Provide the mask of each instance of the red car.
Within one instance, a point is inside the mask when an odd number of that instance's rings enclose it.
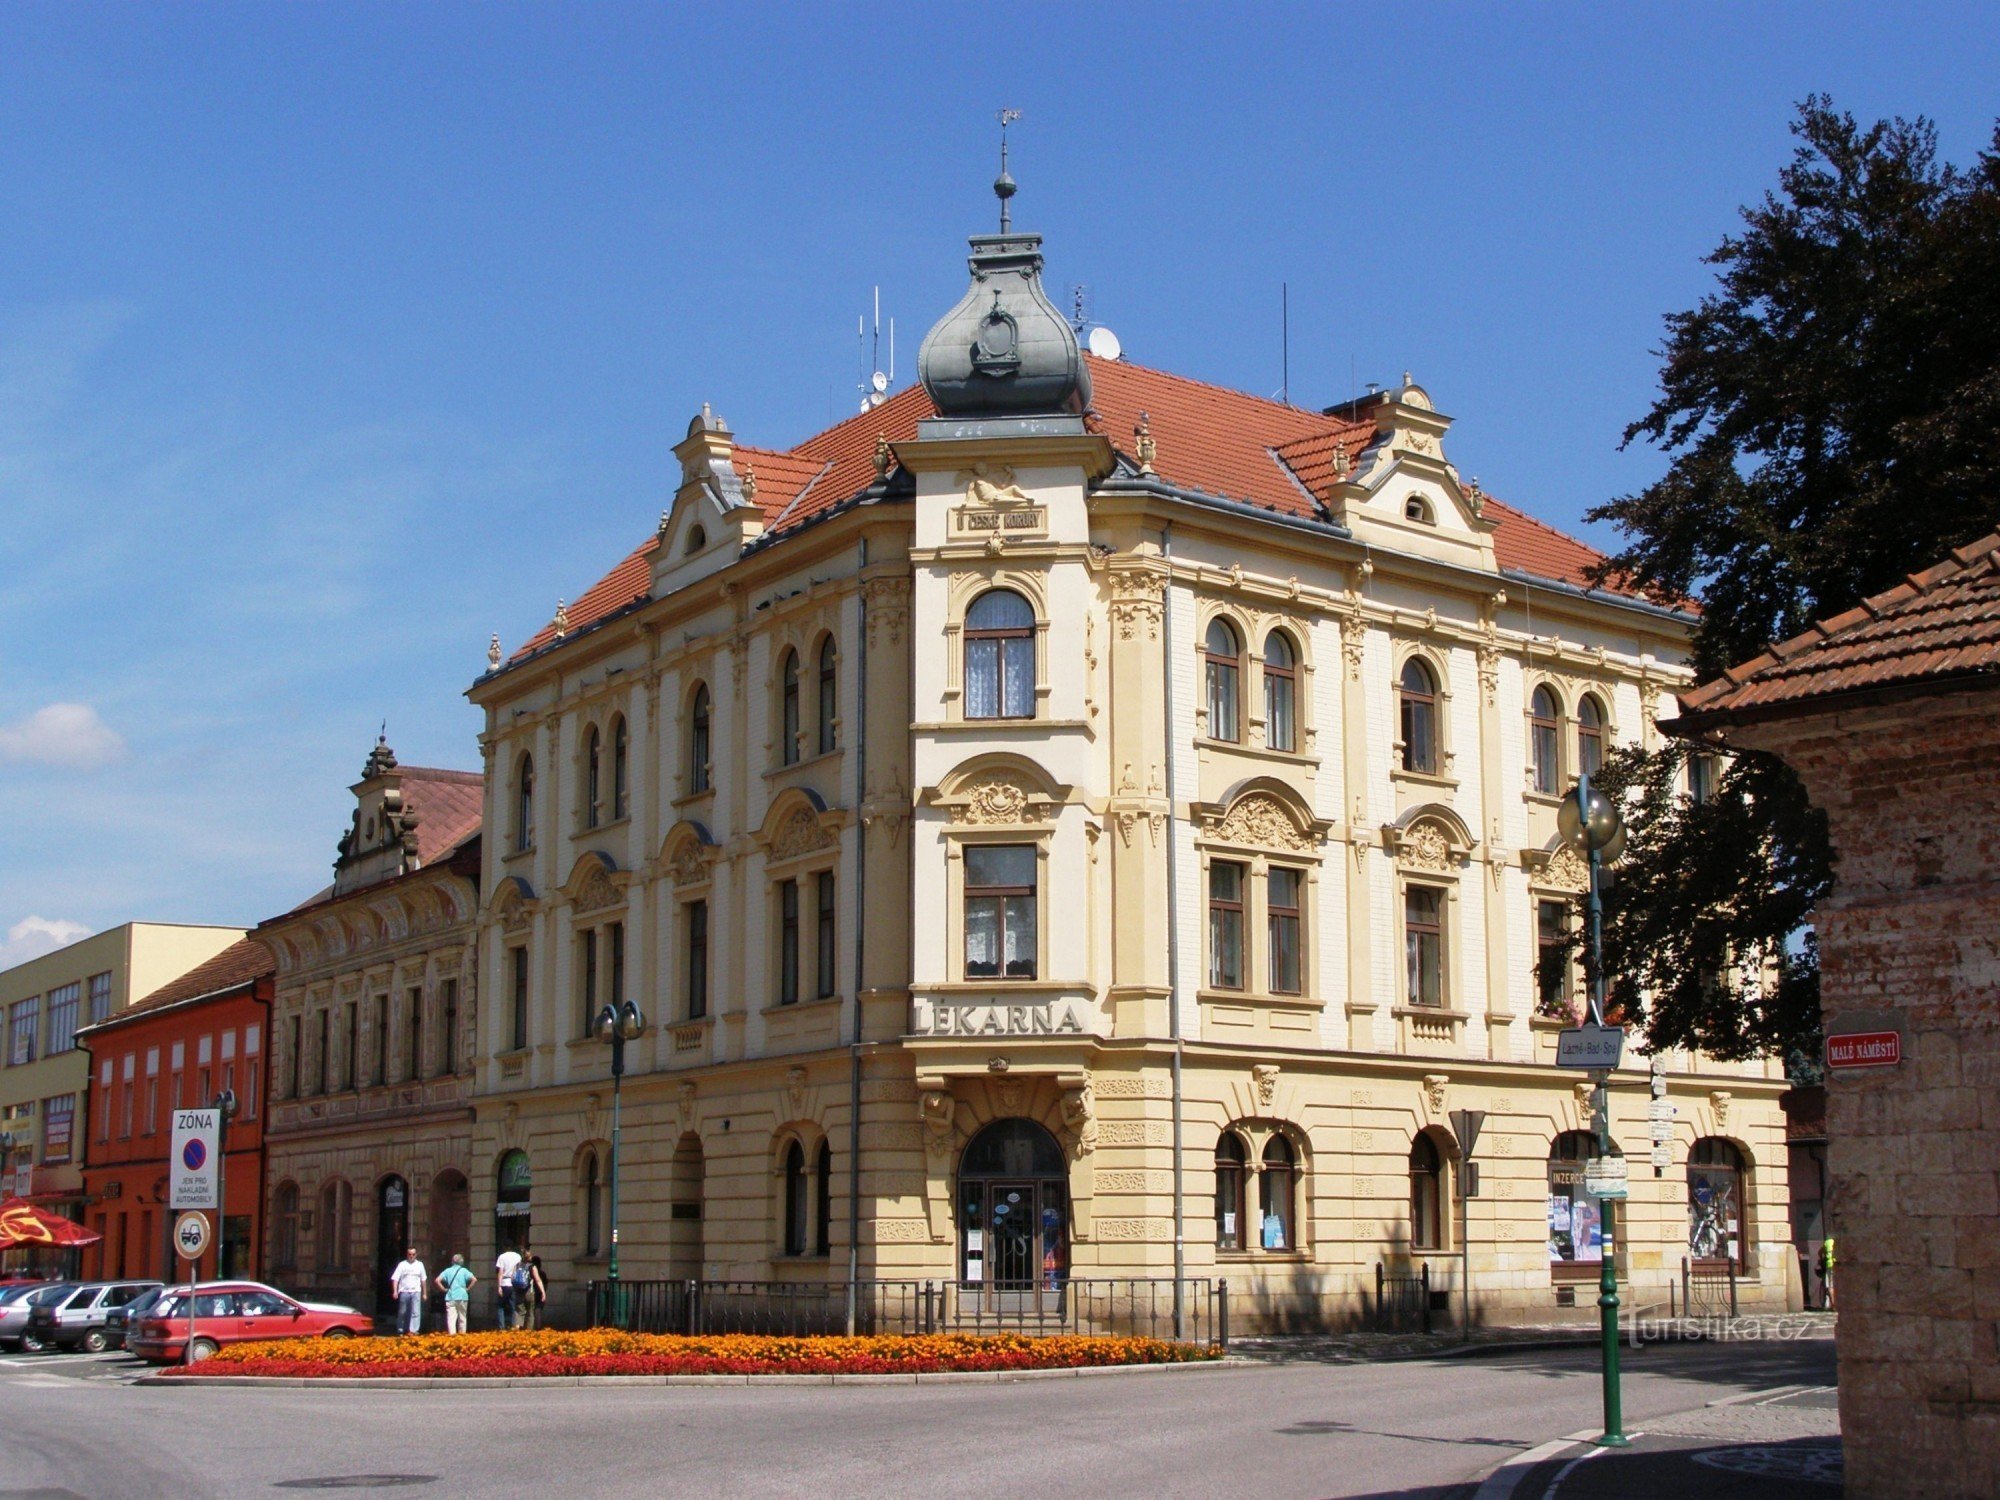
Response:
[[[193,1323],[193,1360],[204,1360],[226,1343],[296,1337],[349,1337],[372,1333],[372,1319],[358,1310],[337,1304],[301,1302],[258,1282],[232,1281],[201,1284],[196,1290]],[[188,1287],[170,1287],[127,1334],[126,1350],[149,1363],[177,1363],[186,1356],[189,1334]]]

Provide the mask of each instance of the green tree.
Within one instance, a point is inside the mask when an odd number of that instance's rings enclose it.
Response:
[[[1863,128],[1821,96],[1801,104],[1792,129],[1799,143],[1777,184],[1710,256],[1719,286],[1693,309],[1667,317],[1659,399],[1624,439],[1652,443],[1670,457],[1660,481],[1590,512],[1620,525],[1627,543],[1601,570],[1668,597],[1700,599],[1693,663],[1705,679],[1893,584],[2000,525],[2000,138],[1967,170],[1940,163],[1932,124],[1894,119]],[[1783,763],[1753,752],[1734,759],[1713,795],[1698,805],[1684,791],[1693,746],[1674,742],[1651,755],[1623,751],[1606,766],[1606,788],[1630,797],[1628,854],[1606,899],[1605,964],[1614,1000],[1644,1021],[1653,1045],[1696,1046],[1723,1057],[1817,1050],[1818,961],[1805,924],[1833,880],[1826,824]],[[1770,991],[1745,973],[1760,960],[1777,971]]]

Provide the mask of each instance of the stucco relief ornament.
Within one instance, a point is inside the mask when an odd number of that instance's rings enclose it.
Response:
[[[1253,1091],[1260,1108],[1269,1108],[1274,1104],[1280,1068],[1275,1064],[1255,1064],[1252,1068]]]
[[[1029,806],[1029,797],[1022,788],[1008,781],[993,779],[977,783],[968,789],[965,803],[959,814],[959,822],[970,824],[1015,824],[1025,821]]]
[[[1003,1114],[1012,1115],[1020,1113],[1025,1102],[1025,1085],[1018,1079],[1006,1078],[991,1085],[993,1096]]]
[[[1561,889],[1580,892],[1588,889],[1589,882],[1588,867],[1583,855],[1572,844],[1562,843],[1552,852],[1542,872],[1542,883]]]
[[[1717,1130],[1724,1130],[1728,1128],[1729,1113],[1733,1095],[1730,1091],[1716,1090],[1711,1092],[1709,1098]]]
[[[1341,635],[1341,648],[1350,679],[1359,681],[1361,676],[1365,643],[1364,626],[1357,616],[1341,618],[1339,626]]]
[[[572,902],[572,909],[579,914],[590,913],[619,903],[623,898],[622,893],[602,868],[598,866],[589,873]]]
[[[692,1128],[696,1097],[696,1085],[690,1081],[683,1081],[678,1086],[675,1105],[678,1127],[684,1133]]]
[[[802,1065],[788,1068],[786,1075],[786,1097],[789,1104],[791,1117],[798,1118],[803,1114],[807,1096],[807,1071]]]
[[[1501,654],[1497,642],[1489,640],[1479,646],[1477,655],[1479,678],[1486,703],[1490,706],[1496,704]]]
[[[972,504],[1009,506],[1032,504],[1032,498],[1016,484],[1013,470],[1004,466],[992,467],[982,466],[956,474],[956,481],[965,485],[967,502]]]
[[[1441,1074],[1425,1074],[1422,1081],[1425,1098],[1431,1114],[1435,1116],[1441,1113],[1444,1107],[1446,1087],[1449,1081],[1449,1075]]]
[[[1305,853],[1313,852],[1314,842],[1300,831],[1289,812],[1275,798],[1259,793],[1253,793],[1237,800],[1211,830],[1211,835],[1221,841]]]
[[[1090,1085],[1087,1083],[1080,1088],[1065,1090],[1061,1100],[1062,1118],[1075,1156],[1080,1157],[1092,1154],[1097,1144],[1098,1128],[1094,1116],[1094,1102]]]
[[[692,836],[683,839],[668,859],[668,872],[674,883],[683,886],[699,884],[708,880],[708,862],[704,848]]]
[[[1116,572],[1110,576],[1110,617],[1120,639],[1135,639],[1143,628],[1146,639],[1158,639],[1163,611],[1159,580],[1144,572]]]
[[[1443,830],[1434,821],[1424,820],[1415,824],[1407,833],[1402,843],[1401,851],[1402,863],[1408,867],[1442,873],[1451,869],[1451,845]]]
[[[919,1098],[920,1117],[924,1126],[927,1151],[933,1158],[948,1158],[954,1144],[954,1122],[956,1102],[952,1094],[941,1090],[930,1090],[922,1093]]]
[[[825,830],[815,813],[804,807],[797,807],[785,818],[772,838],[769,857],[774,861],[782,861],[803,856],[832,846],[835,841]]]

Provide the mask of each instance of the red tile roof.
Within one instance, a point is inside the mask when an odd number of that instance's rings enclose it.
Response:
[[[483,773],[402,765],[399,769],[406,803],[418,811],[418,859],[425,867],[443,860],[470,835],[478,832],[483,814]]]
[[[109,1024],[179,1003],[248,987],[258,979],[275,974],[275,961],[269,949],[252,939],[244,938],[108,1018]]]
[[[1682,717],[1692,729],[1813,709],[1827,699],[1860,692],[1927,685],[1956,685],[1968,679],[2000,685],[2000,533],[1957,549],[1949,559],[1781,644],[1681,696]]]
[[[1154,463],[1160,478],[1173,485],[1303,518],[1323,518],[1335,448],[1345,449],[1351,463],[1374,437],[1373,422],[1300,408],[1120,360],[1107,362],[1089,355],[1094,400],[1086,424],[1129,455],[1140,414],[1145,412],[1157,450]],[[872,411],[858,413],[786,452],[737,444],[733,452],[738,474],[752,466],[769,537],[782,534],[848,501],[876,479],[872,460],[880,435],[895,444],[915,438],[919,420],[936,414],[922,386],[912,384]],[[1561,583],[1588,586],[1588,570],[1604,559],[1595,549],[1489,496],[1485,513],[1499,524],[1494,539],[1499,566]],[[654,538],[649,538],[568,607],[570,633],[576,633],[646,598]],[[553,627],[545,626],[515,654],[515,661],[554,641]]]

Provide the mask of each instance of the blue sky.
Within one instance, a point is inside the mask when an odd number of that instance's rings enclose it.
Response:
[[[772,8],[485,4],[0,4],[0,964],[122,919],[255,922],[322,885],[378,721],[406,762],[476,767],[477,718],[462,698],[493,630],[511,647],[644,535],[668,494],[671,443],[706,399],[750,442],[790,444],[853,408],[856,319],[877,283],[897,323],[900,385],[924,330],[962,290],[964,236],[991,225],[995,108],[1016,106],[1017,223],[1046,234],[1051,286],[1089,285],[1092,310],[1141,362],[1268,394],[1279,388],[1279,285],[1290,281],[1292,399],[1321,405],[1410,368],[1457,421],[1450,453],[1491,491],[1574,530],[1587,506],[1650,479],[1659,459],[1616,443],[1651,395],[1661,314],[1696,300],[1710,279],[1700,260],[1786,159],[1792,102],[1821,89],[1858,115],[1930,114],[1952,159],[1968,160],[1991,136],[2000,33],[1989,8],[1957,6],[940,6]]]

